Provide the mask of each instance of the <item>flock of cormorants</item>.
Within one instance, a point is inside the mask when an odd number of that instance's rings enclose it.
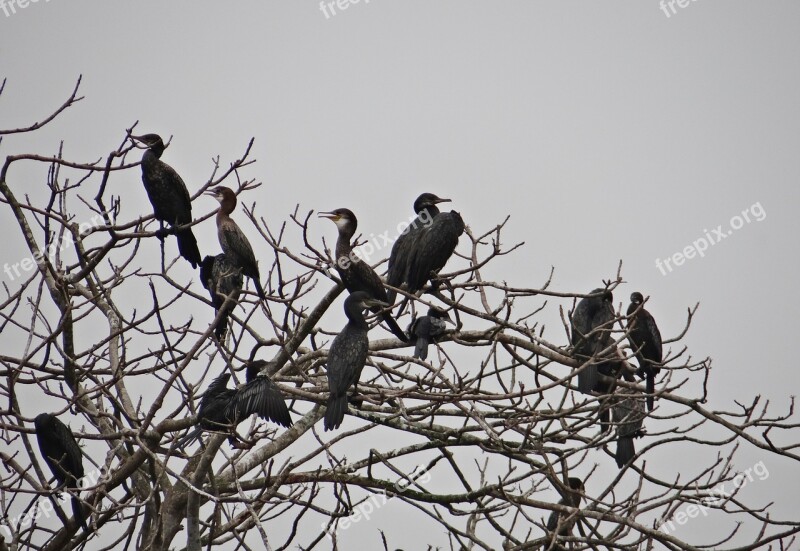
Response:
[[[437,275],[451,257],[466,226],[458,212],[439,212],[438,204],[451,201],[423,192],[413,204],[417,217],[395,242],[388,261],[387,286],[373,268],[354,253],[352,240],[358,227],[355,214],[346,207],[318,214],[334,222],[338,230],[334,265],[349,295],[343,303],[348,322],[332,342],[327,358],[328,400],[323,424],[326,431],[339,428],[348,409],[348,392],[356,387],[367,358],[369,343],[365,309],[377,314],[399,340],[414,345],[414,356],[425,361],[429,344],[446,333],[446,323],[451,321],[447,311],[433,306],[426,315],[414,319],[405,333],[390,314],[399,288],[409,296],[419,292],[430,282],[433,291],[440,282]],[[176,234],[179,253],[195,268],[199,266],[201,282],[209,292],[217,315],[214,335],[221,340],[226,333],[229,314],[236,305],[243,287],[243,275],[252,280],[261,302],[267,298],[262,287],[256,257],[246,235],[231,217],[237,203],[236,193],[221,185],[205,192],[221,203],[216,219],[221,255],[201,257],[192,229],[191,199],[185,184],[176,171],[160,159],[165,147],[160,135],[148,134],[131,137],[134,144],[145,149],[141,162],[142,180],[160,229],[156,234],[161,241],[170,233]],[[617,443],[616,462],[621,469],[635,457],[633,439],[642,435],[645,397],[631,388],[616,386],[619,378],[635,381],[612,335],[615,315],[611,290],[596,289],[579,301],[571,317],[572,356],[582,364],[577,371],[579,392],[600,395],[599,417],[602,433],[616,428]],[[203,430],[227,433],[232,446],[247,446],[235,432],[236,424],[254,414],[288,428],[293,422],[280,390],[262,372],[267,362],[248,361],[245,386],[235,389],[228,388],[230,373],[220,374],[205,391],[199,407],[197,428],[178,441],[181,447],[198,438]],[[53,415],[43,413],[34,420],[40,451],[60,486],[77,492],[83,472],[80,449],[69,429]],[[643,307],[644,295],[634,292],[627,313],[627,336],[639,366],[636,372],[646,383],[646,408],[652,411],[655,392],[654,380],[662,365],[662,340],[653,316]],[[583,487],[581,479],[570,478],[561,505],[579,506]],[[553,512],[546,527],[555,534],[566,533],[560,514]],[[79,500],[73,496],[73,512],[80,526],[86,527],[86,518]]]

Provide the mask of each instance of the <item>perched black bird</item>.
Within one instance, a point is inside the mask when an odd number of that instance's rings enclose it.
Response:
[[[236,305],[243,283],[242,274],[240,268],[230,261],[224,253],[215,257],[207,256],[203,259],[200,270],[200,276],[202,284],[209,292],[212,303],[217,313],[224,312],[215,331],[217,338],[222,339],[226,333],[229,315]]]
[[[389,307],[386,290],[381,279],[368,263],[358,257],[354,251],[351,242],[357,228],[357,219],[352,211],[344,207],[330,212],[319,213],[320,217],[328,218],[336,224],[338,231],[338,236],[335,250],[336,262],[336,269],[346,289],[351,293],[362,291],[366,293],[385,307]],[[407,342],[408,338],[394,319],[389,311],[384,311],[378,306],[371,310],[376,313],[380,313],[381,320],[387,324],[391,332],[403,342]]]
[[[616,425],[617,445],[615,457],[618,468],[623,468],[635,455],[634,439],[643,436],[643,421],[646,415],[643,396],[637,391],[626,388],[617,388],[614,397],[614,403],[612,408],[614,425]]]
[[[613,393],[616,379],[623,374],[627,380],[632,380],[632,375],[625,370],[622,356],[616,347],[612,332],[615,315],[612,292],[602,289],[596,289],[590,292],[590,297],[583,298],[577,305],[571,319],[572,331],[573,356],[583,362],[591,362],[578,373],[578,390],[589,395],[593,391],[603,394]],[[599,410],[601,429],[605,431],[610,429],[610,413],[608,405],[601,404]],[[609,376],[613,381],[603,381],[601,375]]]
[[[627,310],[629,337],[629,341],[639,363],[638,375],[646,379],[647,401],[648,410],[652,411],[654,405],[655,377],[660,371],[660,365],[662,361],[662,338],[658,327],[652,315],[643,307],[644,299],[640,292],[633,292],[630,297],[631,303]]]
[[[580,391],[587,394],[593,391],[608,393],[610,389],[609,385],[602,382],[599,375],[615,376],[619,369],[619,364],[616,360],[614,355],[607,352],[605,356],[601,356],[601,352],[614,344],[614,340],[611,333],[615,317],[612,292],[601,289],[595,289],[589,294],[594,296],[584,297],[578,303],[571,317],[573,353],[574,357],[584,362],[593,357],[592,363],[581,370],[578,375],[578,387]]]
[[[432,222],[421,232],[416,240],[411,254],[408,261],[408,270],[407,283],[409,292],[414,293],[422,289],[428,280],[435,281],[436,275],[445,265],[454,252],[460,237],[465,230],[465,224],[459,213],[454,211],[440,213],[434,217]]]
[[[327,372],[329,395],[324,421],[324,430],[330,430],[340,427],[347,409],[347,394],[350,386],[356,387],[367,358],[369,343],[367,334],[369,328],[363,315],[364,308],[387,307],[386,303],[376,300],[365,291],[356,291],[349,295],[344,301],[344,309],[349,321],[332,342],[327,359]]]
[[[154,210],[154,215],[161,225],[163,232],[163,222],[173,227],[192,223],[191,203],[189,193],[184,182],[175,170],[159,159],[166,147],[158,134],[146,134],[142,136],[130,136],[134,141],[143,144],[147,149],[144,153],[141,161],[142,179],[146,191]],[[190,226],[176,231],[180,255],[184,258],[195,268],[202,262],[196,239]]]
[[[69,428],[52,414],[43,413],[34,418],[34,424],[40,452],[49,468],[55,477],[59,488],[65,487],[77,493],[81,490],[79,483],[84,475],[81,450]],[[74,516],[76,520],[83,528],[87,529],[86,517],[80,502],[76,496],[72,496],[71,501]]]
[[[545,544],[542,549],[561,550],[565,548],[556,542],[556,538],[570,535],[576,520],[576,518],[558,511],[552,511],[547,522],[546,527],[551,536]],[[581,479],[574,477],[568,478],[569,488],[565,488],[566,495],[559,501],[559,505],[569,506],[575,508],[579,508],[581,503],[582,497],[581,495],[584,491],[584,485]]]
[[[198,416],[198,427],[180,441],[179,445],[183,446],[198,438],[202,430],[230,433],[230,442],[236,446],[237,435],[234,427],[253,414],[257,414],[260,418],[272,421],[281,426],[288,427],[292,425],[291,416],[280,391],[268,377],[260,375],[249,376],[248,381],[243,387],[236,389],[226,388],[231,376],[229,373],[223,373],[210,384],[201,400]]]
[[[410,325],[408,329],[409,336],[413,339],[416,339],[414,357],[424,360],[428,357],[428,347],[430,342],[435,340],[446,331],[446,322],[451,321],[447,312],[438,308],[433,307],[428,310],[427,316],[422,316],[414,320]]]
[[[216,221],[220,246],[230,262],[242,269],[242,274],[252,280],[256,288],[259,297],[262,301],[266,301],[266,296],[261,285],[258,265],[252,248],[247,238],[239,226],[230,216],[237,204],[236,194],[230,188],[219,186],[207,191],[206,194],[215,198],[220,204],[220,208],[216,216]]]
[[[388,262],[387,283],[394,287],[400,287],[408,282],[409,261],[412,253],[416,248],[418,239],[440,212],[436,205],[451,200],[440,198],[431,193],[423,193],[415,201],[413,207],[417,217],[398,237],[393,245]],[[394,304],[396,292],[390,289],[387,291],[388,303]]]

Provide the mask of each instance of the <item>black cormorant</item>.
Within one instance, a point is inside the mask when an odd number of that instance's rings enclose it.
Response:
[[[231,376],[228,372],[224,373],[212,381],[201,399],[198,415],[198,427],[181,440],[179,445],[183,446],[198,438],[202,430],[230,433],[229,441],[236,446],[235,426],[253,414],[257,414],[260,418],[272,421],[284,427],[290,427],[292,423],[291,416],[280,391],[267,376],[259,375],[249,375],[247,384],[237,389],[226,388]]]
[[[387,307],[386,303],[376,300],[365,291],[356,291],[349,295],[344,301],[344,309],[349,321],[332,342],[327,359],[327,372],[329,395],[324,420],[324,430],[330,430],[340,427],[347,408],[347,394],[350,387],[357,385],[368,354],[369,342],[367,334],[369,328],[363,315],[364,308]]]
[[[414,357],[425,360],[428,354],[428,347],[430,342],[435,340],[446,331],[446,322],[451,321],[447,312],[438,308],[433,307],[428,310],[427,316],[422,316],[414,320],[410,325],[408,329],[409,336],[415,341],[415,348]]]
[[[423,193],[415,201],[413,207],[417,217],[398,237],[393,245],[388,263],[387,283],[394,287],[399,287],[408,282],[408,273],[410,256],[415,249],[417,241],[426,228],[440,212],[436,205],[451,200],[438,197],[431,193]],[[387,289],[387,296],[390,304],[394,303],[396,296],[395,290]]]
[[[355,234],[357,227],[357,219],[352,211],[344,207],[330,212],[321,212],[319,216],[332,220],[338,228],[338,236],[335,249],[336,269],[346,289],[351,293],[362,291],[367,293],[371,297],[388,307],[388,300],[386,290],[381,279],[368,263],[358,257],[351,244],[351,240]],[[394,319],[389,311],[382,311],[380,307],[376,307],[371,310],[380,314],[381,319],[388,325],[391,332],[403,342],[407,342],[408,338]]]
[[[464,222],[458,211],[441,212],[434,217],[432,222],[421,232],[416,240],[408,261],[408,292],[414,293],[422,289],[427,281],[433,281],[455,251],[459,238],[466,228]]]
[[[593,391],[606,393],[610,390],[609,386],[601,381],[600,374],[612,376],[619,370],[619,363],[615,360],[606,359],[613,356],[607,352],[605,358],[600,357],[600,353],[614,344],[614,340],[611,333],[615,317],[613,305],[613,296],[611,292],[603,289],[596,289],[590,292],[591,296],[580,299],[571,317],[573,353],[574,357],[584,362],[594,357],[592,364],[584,367],[578,374],[578,387],[580,391],[587,394]]]
[[[229,315],[236,305],[243,284],[243,280],[240,268],[228,260],[227,256],[223,253],[215,257],[207,256],[203,259],[200,270],[200,276],[202,284],[209,292],[212,303],[217,312],[223,309],[224,313],[215,330],[217,338],[222,339],[226,332]]]
[[[547,521],[546,528],[551,535],[547,542],[544,544],[543,549],[560,550],[565,548],[554,541],[558,537],[569,536],[577,519],[578,518],[558,511],[552,511]],[[574,477],[568,478],[569,487],[565,489],[566,495],[559,501],[559,505],[567,506],[579,509],[582,498],[581,494],[584,492],[584,485],[581,479]]]
[[[578,374],[578,391],[588,394],[593,391],[603,394],[612,393],[615,386],[614,382],[603,381],[601,375],[615,379],[622,375],[629,380],[633,378],[624,368],[621,355],[614,345],[615,341],[612,335],[613,324],[616,316],[613,306],[613,296],[610,290],[595,289],[586,297],[579,301],[571,317],[572,331],[573,356],[582,362],[592,362],[588,365],[584,366]],[[609,429],[610,412],[607,405],[601,404],[599,411],[601,427],[604,431]],[[601,354],[605,349],[610,349],[602,355]]]
[[[617,444],[615,458],[618,468],[623,468],[635,455],[634,439],[643,436],[642,425],[646,415],[643,395],[636,390],[621,387],[616,390],[612,409],[613,415],[613,421],[616,426]]]
[[[79,483],[84,475],[81,450],[69,428],[52,414],[42,413],[34,419],[35,430],[41,455],[58,482],[58,488],[65,487],[77,493],[80,489]],[[82,506],[77,496],[72,496],[71,501],[74,516],[77,522],[85,529],[87,528],[86,519]]]
[[[166,147],[158,134],[146,134],[142,136],[131,136],[131,138],[147,147],[141,160],[142,180],[146,191],[154,210],[154,215],[163,228],[165,222],[171,226],[179,226],[191,223],[192,219],[190,196],[184,182],[175,170],[159,159]],[[188,261],[195,268],[200,264],[201,258],[196,239],[190,226],[176,232],[180,255]]]
[[[658,327],[652,315],[643,307],[644,299],[640,292],[633,292],[630,297],[631,303],[627,310],[628,319],[629,341],[639,363],[638,375],[646,379],[647,401],[648,410],[652,411],[654,404],[654,394],[655,390],[654,381],[655,377],[660,371],[660,364],[662,360],[662,338]]]
[[[261,285],[258,265],[252,248],[247,238],[235,221],[230,216],[236,207],[237,201],[236,195],[230,188],[219,186],[207,191],[206,194],[215,198],[220,204],[220,208],[216,216],[219,243],[228,260],[241,268],[243,274],[252,280],[256,288],[259,297],[262,301],[266,301],[266,296]]]

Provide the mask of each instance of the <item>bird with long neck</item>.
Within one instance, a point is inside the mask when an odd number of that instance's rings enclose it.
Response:
[[[165,149],[163,141],[158,134],[147,134],[140,136],[130,136],[136,146],[146,148],[141,160],[142,180],[147,194],[154,211],[154,216],[162,227],[158,235],[163,240],[163,224],[166,223],[173,227],[183,226],[192,223],[191,200],[185,184],[176,171],[160,159]],[[188,261],[195,268],[202,262],[196,239],[190,226],[175,231],[180,255]]]
[[[419,238],[440,212],[437,204],[450,201],[450,199],[441,198],[431,193],[422,193],[415,201],[413,207],[417,216],[404,232],[400,234],[393,245],[388,262],[387,284],[399,288],[404,284],[408,285],[410,257],[417,246]],[[390,304],[394,304],[396,293],[393,289],[387,289],[387,296]]]
[[[654,405],[655,377],[661,370],[660,364],[663,358],[663,346],[660,331],[651,313],[643,307],[645,297],[639,292],[633,292],[630,297],[631,303],[627,309],[629,338],[632,349],[636,356],[639,366],[637,373],[640,377],[646,379],[647,401],[648,410],[652,411]]]
[[[357,219],[351,209],[341,208],[330,212],[322,212],[318,216],[328,218],[336,224],[338,231],[338,236],[335,249],[336,260],[335,267],[346,289],[351,293],[359,291],[364,291],[372,298],[388,305],[387,293],[382,281],[373,268],[356,254],[351,243],[357,228]],[[389,312],[379,307],[372,307],[373,312],[378,313],[394,335],[403,342],[407,342],[408,338]]]
[[[345,299],[344,308],[348,321],[344,328],[335,338],[330,348],[327,361],[327,371],[329,394],[324,420],[324,430],[330,430],[340,427],[347,408],[347,392],[352,385],[355,391],[367,357],[369,345],[368,334],[369,327],[362,312],[365,308],[386,307],[387,303],[375,299],[363,291],[355,291]]]
[[[245,234],[234,220],[230,216],[237,204],[236,194],[229,188],[222,186],[218,186],[207,191],[206,194],[215,198],[221,204],[216,216],[216,221],[219,242],[223,252],[231,263],[240,268],[243,275],[251,279],[255,286],[259,297],[262,301],[266,301],[266,296],[261,285],[258,265],[252,248]]]

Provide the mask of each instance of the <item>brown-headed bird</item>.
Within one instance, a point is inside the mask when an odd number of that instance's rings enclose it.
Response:
[[[237,204],[236,194],[229,188],[222,186],[218,186],[207,191],[205,194],[213,197],[221,204],[216,216],[216,221],[220,246],[230,262],[239,267],[244,275],[252,280],[256,288],[259,297],[262,301],[266,301],[266,296],[261,285],[258,265],[252,247],[244,233],[230,215],[234,210]]]

